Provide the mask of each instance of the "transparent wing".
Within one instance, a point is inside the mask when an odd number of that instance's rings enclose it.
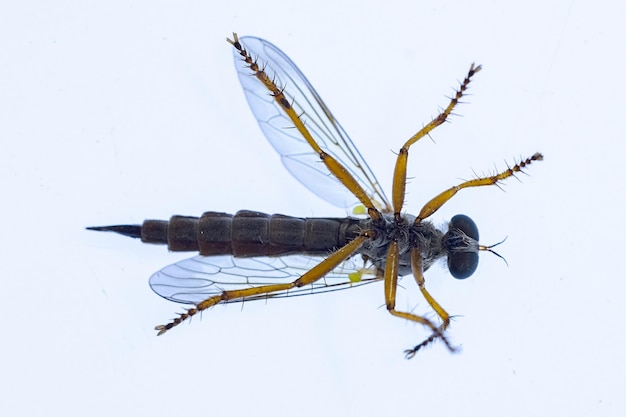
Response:
[[[173,302],[196,304],[212,296],[218,295],[227,290],[255,287],[262,285],[292,282],[320,262],[323,258],[295,255],[280,257],[235,258],[229,255],[223,256],[196,256],[168,266],[152,275],[150,279],[150,286],[157,294]],[[363,263],[349,258],[333,271],[312,285],[281,292],[244,299],[246,301],[259,299],[288,297],[327,292],[359,286],[380,280],[374,276],[367,276],[357,281],[354,277],[350,281],[350,274],[356,274],[359,278],[363,272]],[[365,273],[372,272],[368,269]]]
[[[268,41],[254,37],[244,37],[239,39],[251,57],[255,58],[259,65],[284,93],[311,133],[322,149],[340,162],[360,184],[381,211],[390,211],[388,201],[374,175],[348,136],[306,78],[293,62],[280,50]],[[352,207],[359,203],[358,199],[333,176],[328,171],[316,152],[314,152],[267,90],[251,71],[235,49],[235,65],[249,105],[267,139],[281,156],[283,164],[291,174],[310,190],[320,197],[334,205],[341,207]]]

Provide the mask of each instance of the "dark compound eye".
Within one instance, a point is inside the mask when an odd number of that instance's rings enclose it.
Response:
[[[459,238],[459,231],[463,233],[468,237],[478,243],[479,237],[478,228],[472,219],[465,215],[456,215],[451,219],[449,229],[450,241],[455,243],[455,249],[450,252],[447,260],[448,268],[453,277],[457,279],[465,279],[471,276],[477,268],[478,264],[478,250],[477,246],[474,250],[469,249],[470,243]],[[463,251],[463,247],[468,248],[468,251]]]

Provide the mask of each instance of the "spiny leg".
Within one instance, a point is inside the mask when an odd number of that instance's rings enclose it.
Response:
[[[387,304],[387,308],[392,315],[423,324],[432,330],[431,336],[415,348],[405,351],[407,358],[411,358],[418,349],[440,337],[451,351],[455,351],[443,334],[450,321],[449,315],[434,299],[425,288],[423,274],[421,270],[421,259],[419,250],[413,248],[411,256],[417,260],[412,261],[413,272],[422,294],[444,323],[438,328],[429,319],[409,313],[395,311],[396,290],[398,274],[398,250],[397,241],[392,241],[387,257],[385,273],[385,297]],[[394,171],[392,189],[392,201],[394,212],[394,220],[399,224],[402,220],[401,211],[404,204],[408,158],[408,151],[411,146],[438,126],[444,123],[465,93],[474,74],[481,70],[481,66],[472,64],[467,75],[446,108],[413,136],[403,145],[399,152]],[[415,264],[420,266],[415,268]]]
[[[415,221],[415,225],[430,216],[444,204],[449,200],[460,190],[464,188],[495,185],[499,182],[513,176],[534,161],[539,161],[544,159],[541,153],[536,153],[530,157],[523,160],[504,171],[493,176],[477,178],[473,180],[466,181],[443,192],[428,202],[422,209]],[[425,281],[422,269],[422,261],[418,248],[413,248],[411,254],[411,264],[412,272],[424,297],[443,322],[439,328],[439,333],[443,333],[450,324],[450,316],[441,306],[429,293],[425,287]],[[439,335],[435,333],[413,348],[405,351],[407,358],[413,357],[416,352],[436,339]],[[489,246],[479,246],[479,250],[490,250]]]
[[[220,303],[225,303],[229,301],[267,294],[268,295],[276,292],[285,291],[311,284],[322,278],[343,261],[353,254],[368,239],[373,235],[366,231],[347,244],[333,253],[317,265],[296,280],[290,283],[267,285],[223,292],[219,295],[211,297],[199,303],[193,308],[191,308],[169,323],[164,325],[159,325],[155,327],[159,335],[164,333],[200,312]]]
[[[408,160],[408,153],[409,147],[422,138],[430,133],[434,129],[445,122],[461,99],[464,95],[474,75],[481,70],[481,66],[472,64],[467,75],[445,109],[437,116],[421,129],[404,144],[399,152],[394,171],[392,189],[392,201],[394,208],[394,214],[397,220],[400,218],[400,212],[403,206],[405,194],[406,182],[406,175]]]
[[[438,334],[443,334],[449,325],[450,323],[450,316],[430,294],[425,287],[425,279],[423,273],[422,262],[422,258],[418,248],[413,248],[411,251],[411,263],[412,273],[424,298],[440,318],[442,322],[438,329],[438,332],[433,334],[419,344],[412,348],[404,351],[407,359],[412,358],[417,352],[419,350],[432,342],[438,337]]]
[[[429,343],[439,337],[451,352],[457,350],[449,342],[443,333],[443,329],[438,327],[427,318],[407,312],[397,311],[395,308],[397,284],[398,284],[398,275],[399,253],[397,240],[392,240],[388,251],[384,274],[385,297],[387,310],[393,315],[401,318],[421,324],[429,328],[432,332],[431,336],[427,339]],[[413,350],[404,351],[408,360],[415,354],[407,354]]]
[[[322,161],[333,175],[350,191],[354,194],[367,209],[368,213],[372,219],[379,220],[383,217],[366,192],[344,166],[320,147],[294,109],[291,102],[287,99],[282,88],[276,84],[274,80],[268,76],[264,69],[258,63],[248,52],[239,41],[237,34],[233,32],[233,40],[227,38],[227,41],[237,50],[256,78],[264,85],[310,146],[319,156]]]
[[[481,177],[466,181],[458,185],[452,187],[438,195],[426,203],[415,220],[415,225],[429,217],[454,196],[459,191],[465,188],[495,185],[500,182],[520,172],[534,161],[539,161],[543,160],[543,155],[538,152],[514,165],[514,166],[494,175],[485,177]]]

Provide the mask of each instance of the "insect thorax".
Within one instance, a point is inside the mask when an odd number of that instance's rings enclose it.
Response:
[[[412,248],[418,248],[421,254],[423,270],[427,270],[437,259],[447,256],[444,241],[444,231],[439,230],[430,221],[424,221],[414,226],[415,217],[411,215],[404,215],[399,223],[395,221],[392,214],[384,214],[382,222],[366,221],[365,228],[375,231],[375,237],[367,241],[358,252],[365,256],[378,268],[384,270],[388,251],[390,243],[393,239],[397,240],[399,249],[399,275],[406,275],[411,273],[410,254]]]

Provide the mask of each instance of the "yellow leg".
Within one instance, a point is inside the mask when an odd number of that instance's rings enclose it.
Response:
[[[428,202],[422,209],[415,221],[415,225],[431,215],[454,196],[458,191],[464,188],[494,185],[503,180],[512,176],[534,161],[539,161],[544,158],[539,152],[502,172],[492,176],[479,178],[472,180],[466,181],[443,192]],[[422,294],[432,308],[440,318],[442,322],[438,329],[438,333],[434,332],[431,336],[413,348],[405,351],[407,358],[413,357],[418,350],[440,337],[444,340],[442,335],[450,324],[450,316],[445,310],[430,294],[425,287],[425,280],[423,274],[422,259],[418,248],[413,248],[411,252],[411,266],[413,275],[416,280]],[[489,250],[489,247],[481,246],[481,250]]]
[[[420,290],[429,304],[443,321],[442,325],[438,327],[424,317],[409,313],[395,310],[396,291],[398,276],[398,246],[396,241],[392,241],[388,253],[384,277],[385,283],[385,296],[387,308],[392,315],[416,322],[430,328],[432,332],[431,336],[415,347],[405,351],[406,357],[411,358],[422,347],[432,342],[437,338],[441,338],[451,351],[456,350],[450,344],[444,335],[445,330],[449,324],[450,318],[446,311],[442,308],[426,290],[421,265],[421,256],[418,249],[413,249],[411,254],[413,273],[418,283]],[[406,142],[399,151],[394,171],[392,189],[392,202],[395,221],[399,223],[403,220],[401,213],[404,203],[406,184],[406,174],[408,162],[408,151],[411,146],[447,120],[465,93],[474,74],[481,70],[481,66],[476,66],[472,64],[468,73],[448,105],[438,116],[433,119]]]
[[[223,292],[219,295],[211,297],[201,302],[169,323],[164,325],[159,325],[154,328],[160,335],[200,312],[220,303],[224,303],[234,300],[241,300],[250,297],[266,294],[270,294],[304,286],[315,282],[323,277],[343,261],[353,254],[366,240],[371,238],[372,236],[369,232],[365,232],[335,252],[296,280],[290,283],[267,285]]]
[[[403,206],[405,193],[406,181],[406,174],[408,159],[408,153],[409,147],[422,138],[430,133],[434,129],[445,122],[461,99],[465,93],[473,76],[481,70],[481,66],[472,64],[468,73],[448,105],[438,116],[433,119],[406,142],[399,151],[394,171],[392,189],[392,202],[396,218],[399,218]]]
[[[386,306],[388,311],[395,316],[424,325],[432,331],[427,343],[422,342],[419,346],[420,348],[424,345],[433,341],[437,338],[441,338],[450,351],[454,352],[456,349],[449,342],[443,333],[445,327],[438,327],[428,319],[424,317],[407,312],[398,311],[395,309],[396,297],[396,292],[398,280],[398,265],[399,257],[397,241],[392,240],[388,251],[386,265],[384,273],[384,282]],[[428,294],[422,284],[420,287],[428,296],[426,300],[432,300],[434,304],[441,311],[445,312]],[[419,350],[414,348],[405,351],[406,357],[410,358]],[[438,315],[439,310],[435,309]]]
[[[264,70],[240,43],[236,34],[233,34],[233,40],[227,39],[237,50],[256,77],[268,90],[285,113],[290,119],[300,133],[330,171],[346,188],[352,192],[367,209],[368,213],[372,219],[379,220],[382,216],[367,193],[343,165],[330,155],[322,150],[294,109],[281,88],[275,84],[274,80],[267,75]]]
[[[543,155],[537,152],[533,155],[518,163],[504,171],[495,175],[486,177],[482,177],[466,181],[458,185],[452,187],[436,196],[424,205],[415,221],[416,224],[429,217],[455,195],[459,190],[466,188],[494,185],[512,176],[521,171],[528,165],[535,161],[539,161],[543,160]]]
[[[422,259],[418,249],[414,247],[411,251],[411,266],[413,275],[423,296],[442,321],[442,323],[437,330],[437,332],[443,335],[450,323],[450,316],[430,294],[425,287],[425,281],[422,269]],[[434,333],[422,342],[411,349],[406,350],[405,353],[407,358],[412,358],[417,352],[419,350],[432,342],[436,339],[438,333]]]

